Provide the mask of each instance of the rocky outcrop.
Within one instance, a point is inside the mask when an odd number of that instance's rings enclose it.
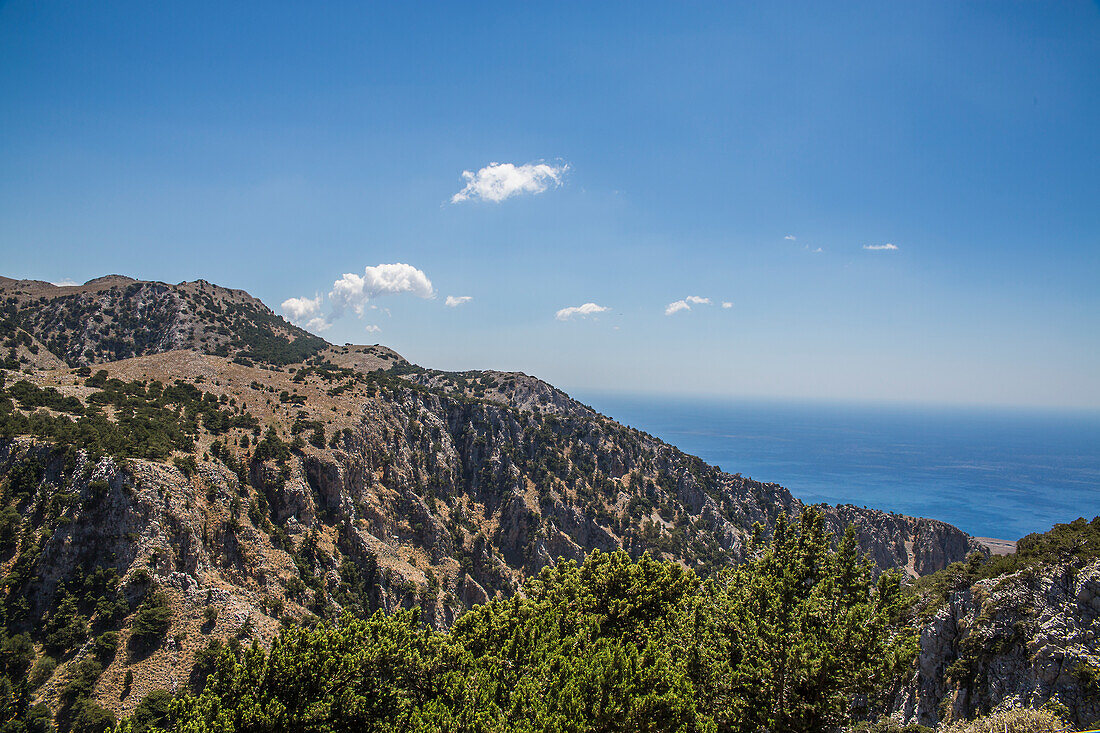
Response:
[[[910,577],[917,577],[941,570],[951,563],[965,558],[975,552],[988,556],[989,550],[978,541],[952,525],[941,521],[846,505],[822,506],[828,526],[837,534],[850,525],[854,526],[861,545],[880,569],[898,568],[905,570]]]
[[[940,721],[963,719],[1004,707],[1037,707],[1052,702],[1065,707],[1072,721],[1082,729],[1100,722],[1100,584],[1100,561],[1082,565],[1072,562],[1030,569],[993,579],[980,581],[970,588],[950,594],[944,607],[937,610],[921,631],[918,669],[894,706],[904,719],[930,726]]]
[[[57,359],[70,366],[93,364],[181,349],[220,355],[243,354],[246,358],[283,364],[299,361],[327,346],[326,342],[276,316],[259,301],[241,290],[222,288],[202,280],[174,285],[111,275],[76,286],[57,286],[39,281],[16,280],[0,277],[0,296],[7,301],[7,311],[0,320],[0,330],[19,329],[31,335]]]

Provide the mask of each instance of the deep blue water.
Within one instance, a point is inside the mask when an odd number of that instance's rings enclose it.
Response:
[[[597,393],[575,396],[618,421],[648,432],[729,472],[780,483],[805,502],[847,503],[945,520],[974,535],[1013,539],[1083,516],[1090,518],[1100,513],[1100,413],[997,409],[937,408],[677,399]]]

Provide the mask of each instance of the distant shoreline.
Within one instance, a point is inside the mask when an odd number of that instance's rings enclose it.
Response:
[[[974,539],[990,550],[993,555],[1007,555],[1015,553],[1017,542],[1013,540],[998,539],[983,537],[975,537]]]

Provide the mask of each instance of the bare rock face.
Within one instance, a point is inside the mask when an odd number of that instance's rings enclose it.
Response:
[[[897,701],[896,708],[907,720],[930,726],[944,720],[967,718],[1004,706],[1038,707],[1053,700],[1066,707],[1075,724],[1083,728],[1100,721],[1100,590],[1100,561],[1081,566],[1069,562],[977,582],[969,589],[953,593],[922,630],[917,672]]]
[[[29,617],[45,615],[76,578],[84,577],[91,567],[116,573],[122,595],[133,603],[152,587],[168,595],[173,611],[171,629],[165,640],[145,656],[132,660],[122,651],[108,666],[100,683],[102,704],[128,711],[148,692],[156,688],[177,689],[185,683],[204,634],[238,635],[268,643],[280,627],[264,599],[285,594],[286,583],[297,574],[288,554],[273,547],[267,535],[244,525],[234,529],[233,498],[240,497],[237,478],[220,466],[204,465],[201,478],[188,479],[173,465],[107,458],[92,463],[80,454],[71,466],[54,448],[23,439],[0,443],[0,466],[40,465],[43,486],[29,511],[45,511],[59,497],[73,505],[65,520],[41,535],[40,544],[23,550],[32,561],[27,567],[25,594]],[[62,664],[58,673],[39,691],[44,700],[57,701],[68,667],[93,654],[91,639]],[[123,702],[105,691],[120,689],[128,667],[134,671],[134,695]],[[209,606],[218,612],[216,627],[203,629],[203,610]],[[124,649],[130,632],[124,624],[120,640]],[[251,619],[247,626],[233,619]],[[197,492],[200,480],[206,491]],[[198,496],[209,495],[209,504]]]
[[[827,522],[835,533],[841,533],[849,525],[854,526],[861,545],[880,569],[900,568],[913,578],[941,570],[951,563],[965,558],[975,552],[988,555],[988,549],[972,537],[953,526],[941,521],[915,517],[846,505],[840,505],[835,507],[823,506]]]

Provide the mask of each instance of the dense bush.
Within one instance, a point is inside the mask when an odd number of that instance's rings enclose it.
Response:
[[[96,682],[102,673],[103,667],[99,662],[91,658],[86,658],[74,664],[70,669],[68,678],[62,689],[62,699],[75,708],[80,702],[87,699],[91,694]]]
[[[47,619],[43,629],[43,639],[46,649],[54,653],[63,654],[71,650],[86,640],[89,631],[87,618],[79,612],[76,600],[72,595],[66,595]]]
[[[76,706],[70,729],[71,733],[107,733],[115,728],[117,722],[113,713],[94,701],[86,700]]]
[[[160,592],[151,592],[146,597],[133,617],[129,645],[133,648],[140,651],[157,642],[164,637],[168,629],[172,616],[172,612],[164,595]]]
[[[7,551],[15,548],[16,542],[22,523],[22,518],[18,511],[12,506],[5,506],[0,511],[0,551]]]
[[[104,664],[109,664],[115,657],[118,647],[118,632],[114,631],[107,631],[98,636],[93,643],[93,651],[97,659]]]
[[[132,727],[131,733],[143,733],[148,730],[158,728],[167,722],[172,695],[164,690],[154,690],[141,700],[130,719]]]
[[[34,664],[29,675],[29,681],[32,687],[36,688],[50,678],[53,674],[57,665],[56,660],[47,655],[43,655]]]
[[[233,428],[253,429],[259,427],[256,419],[248,413],[237,414],[222,408],[214,394],[204,393],[192,384],[178,380],[166,387],[159,382],[127,382],[108,378],[105,369],[86,380],[87,384],[101,389],[88,397],[88,406],[83,408],[75,398],[61,398],[52,388],[40,389],[27,382],[20,382],[6,390],[0,389],[0,437],[32,435],[59,443],[67,448],[87,450],[93,458],[106,454],[163,461],[174,451],[192,452],[200,425],[211,434],[219,435]],[[75,413],[75,419],[65,415],[52,415],[42,409],[27,415],[15,408],[10,394],[26,408],[42,405]],[[102,410],[109,406],[114,413],[110,419]],[[182,458],[181,471],[193,466]]]
[[[43,407],[62,412],[78,415],[83,414],[84,408],[80,400],[75,397],[63,397],[54,387],[39,388],[28,381],[22,380],[9,387],[7,391],[22,407],[29,409]]]

